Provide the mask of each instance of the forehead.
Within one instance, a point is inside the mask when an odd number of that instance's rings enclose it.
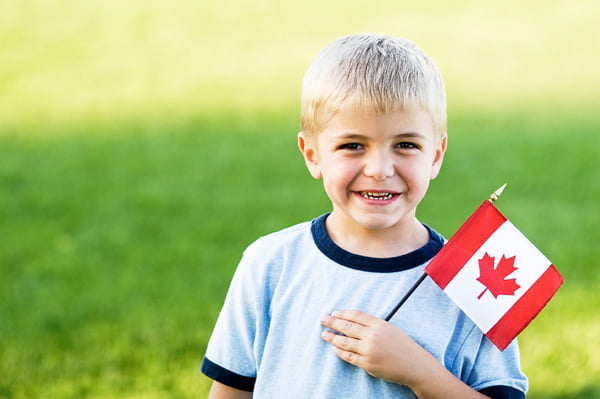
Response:
[[[324,127],[321,135],[343,137],[359,136],[370,137],[383,137],[399,135],[411,135],[415,137],[434,137],[434,126],[428,113],[420,109],[395,110],[389,112],[383,113],[350,107],[341,109],[333,115]]]

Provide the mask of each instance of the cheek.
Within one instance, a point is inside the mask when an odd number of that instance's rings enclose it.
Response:
[[[408,183],[412,185],[414,189],[421,190],[426,190],[429,185],[430,179],[431,181],[432,169],[431,164],[423,162],[424,163],[416,163],[410,166],[410,168],[404,169],[404,176]]]
[[[323,182],[327,191],[329,192],[340,191],[347,191],[352,182],[357,177],[357,171],[349,165],[345,164],[342,162],[336,162],[334,166],[330,165],[322,170],[323,172]]]

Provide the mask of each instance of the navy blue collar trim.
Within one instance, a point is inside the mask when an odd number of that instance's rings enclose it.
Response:
[[[429,242],[422,247],[414,251],[404,255],[388,258],[375,258],[358,255],[347,251],[335,244],[326,232],[325,221],[329,214],[329,212],[313,220],[311,227],[311,232],[316,245],[322,253],[330,259],[339,264],[350,268],[363,271],[387,273],[407,270],[421,265],[433,258],[440,250],[444,244],[444,240],[442,236],[425,224],[430,236]]]

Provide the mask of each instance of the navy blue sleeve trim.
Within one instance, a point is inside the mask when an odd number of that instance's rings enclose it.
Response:
[[[230,387],[245,391],[252,392],[254,389],[256,378],[243,376],[233,372],[218,365],[209,360],[208,358],[204,357],[201,368],[201,371],[208,377],[214,380]]]
[[[525,399],[525,394],[522,392],[514,388],[505,386],[494,386],[488,387],[483,389],[478,392],[488,396],[493,399]]]

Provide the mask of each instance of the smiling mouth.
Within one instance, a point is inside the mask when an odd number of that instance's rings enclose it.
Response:
[[[360,192],[360,195],[364,198],[372,200],[389,200],[393,198],[394,194],[390,193],[380,192]]]

